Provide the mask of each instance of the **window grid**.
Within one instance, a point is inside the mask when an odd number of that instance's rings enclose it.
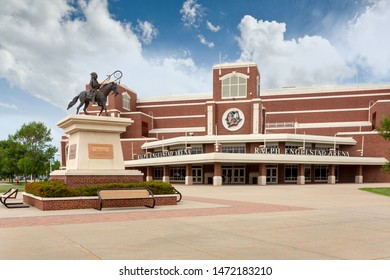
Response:
[[[242,77],[236,76],[232,76],[222,80],[222,97],[224,98],[239,97],[246,97],[247,85],[247,79]]]
[[[130,96],[126,93],[122,93],[122,105],[123,109],[130,110]]]
[[[245,153],[245,146],[222,146],[222,153]]]

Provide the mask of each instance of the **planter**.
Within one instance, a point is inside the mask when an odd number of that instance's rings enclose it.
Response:
[[[75,197],[53,198],[45,198],[32,195],[33,194],[25,193],[23,195],[23,201],[24,203],[37,208],[43,211],[58,210],[83,209],[99,208],[99,200],[97,196],[87,197]],[[124,200],[114,200],[109,203],[105,203],[105,208],[116,207],[130,207],[143,206],[143,200],[141,197],[140,199]],[[177,205],[177,195],[155,195],[156,202],[156,206],[169,205]]]

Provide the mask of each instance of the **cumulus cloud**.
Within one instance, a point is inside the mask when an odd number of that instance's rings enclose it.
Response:
[[[158,29],[151,23],[147,21],[144,21],[138,20],[137,30],[140,34],[139,38],[140,36],[141,41],[148,45],[151,44],[152,40],[157,37],[158,33]]]
[[[65,109],[67,103],[77,94],[84,89],[89,80],[89,73],[93,71],[97,72],[101,81],[106,76],[119,68],[123,73],[122,83],[126,84],[137,91],[139,98],[163,94],[169,92],[187,92],[202,91],[212,87],[209,79],[209,71],[198,70],[195,76],[193,69],[195,65],[190,63],[192,59],[187,57],[187,64],[183,63],[179,58],[167,57],[171,66],[167,66],[164,58],[152,61],[147,60],[142,53],[142,44],[129,23],[122,23],[112,18],[109,13],[106,0],[78,1],[54,0],[50,1],[40,0],[31,1],[26,0],[4,2],[0,11],[0,75],[10,83],[37,97]],[[144,37],[148,40],[153,38],[155,29],[143,22],[145,33]],[[186,66],[189,70],[183,71]],[[179,67],[174,66],[176,62]]]
[[[349,63],[364,70],[366,77],[360,77],[372,82],[378,82],[384,79],[388,79],[390,75],[390,38],[389,34],[390,18],[390,1],[380,0],[372,1],[372,5],[367,6],[363,13],[357,16],[348,23],[346,34],[339,47],[347,59]]]
[[[181,8],[180,12],[182,15],[182,20],[186,27],[195,27],[197,28],[204,15],[204,9],[202,5],[198,4],[196,0],[186,0],[183,4],[182,9]]]
[[[199,41],[200,39],[201,44],[205,45],[210,48],[213,48],[214,47],[214,43],[212,42],[208,42],[203,35],[198,35]]]
[[[240,35],[237,39],[241,52],[240,60],[245,61],[256,61],[262,74],[262,78],[263,87],[270,88],[289,86],[310,86],[324,84],[336,84],[344,80],[353,76],[355,72],[346,62],[333,45],[326,39],[319,36],[306,36],[297,39],[287,40],[283,37],[286,31],[286,27],[285,23],[272,22],[259,20],[247,15],[243,17],[238,27]]]
[[[221,27],[217,25],[218,26],[214,26],[211,22],[207,21],[207,27],[210,31],[214,32],[218,32],[221,28]]]

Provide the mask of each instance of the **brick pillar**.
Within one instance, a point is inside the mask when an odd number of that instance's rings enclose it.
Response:
[[[221,186],[222,184],[222,178],[221,173],[222,175],[222,170],[221,163],[217,162],[215,163],[214,164],[214,170],[213,185],[216,186]]]
[[[193,184],[192,169],[192,165],[187,163],[186,168],[185,185],[191,185]]]
[[[362,182],[363,184],[363,167],[362,165],[358,165],[356,168],[355,183],[361,184]]]
[[[331,164],[330,166],[329,164],[328,175],[328,184],[334,184],[336,183],[335,170],[335,165]]]
[[[146,177],[146,181],[150,181],[153,180],[153,171],[151,166],[148,166],[146,172],[147,170],[146,174],[147,172]]]
[[[161,181],[166,182],[170,183],[168,182],[170,181],[169,174],[169,167],[168,165],[164,165],[163,170],[163,180]]]
[[[267,185],[266,184],[266,164],[264,163],[260,163],[259,166],[259,172],[258,181],[258,185],[263,186]]]
[[[305,165],[303,164],[298,164],[298,171],[297,184],[300,185],[304,185],[305,183]]]

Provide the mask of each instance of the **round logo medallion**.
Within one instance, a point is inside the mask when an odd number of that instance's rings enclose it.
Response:
[[[240,129],[243,125],[245,121],[245,117],[243,112],[239,109],[235,108],[230,108],[224,112],[222,119],[223,126],[228,130],[232,131],[236,131]]]

